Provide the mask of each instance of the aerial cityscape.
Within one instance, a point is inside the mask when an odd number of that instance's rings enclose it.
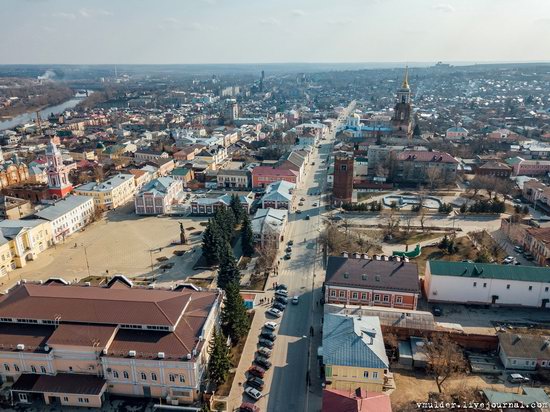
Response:
[[[550,54],[550,3],[542,0],[507,1],[357,0],[318,2],[307,0],[268,2],[209,0],[196,1],[8,0],[2,3],[0,66],[0,411],[80,411],[288,412],[537,411],[550,411]]]

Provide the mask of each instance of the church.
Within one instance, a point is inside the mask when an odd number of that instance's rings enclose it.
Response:
[[[403,80],[401,87],[397,90],[395,106],[392,114],[375,114],[368,118],[364,119],[357,113],[352,113],[347,121],[344,131],[353,137],[374,138],[394,138],[411,139],[414,127],[412,105],[412,95],[408,79],[408,68],[406,68]]]

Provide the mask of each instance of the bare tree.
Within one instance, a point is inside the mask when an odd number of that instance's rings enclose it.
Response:
[[[443,385],[449,378],[458,376],[466,372],[467,367],[467,363],[459,346],[445,334],[433,335],[431,340],[426,344],[427,368],[432,375],[437,386],[439,393],[443,393]]]
[[[440,168],[433,166],[427,169],[426,173],[426,177],[430,186],[430,190],[441,185],[443,176]]]
[[[419,218],[421,229],[423,233],[425,230],[425,222],[427,215],[426,217],[426,212],[424,208],[421,208],[419,212],[420,213]]]

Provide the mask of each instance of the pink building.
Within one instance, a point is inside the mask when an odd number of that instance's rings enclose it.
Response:
[[[526,160],[518,157],[513,160],[517,161],[512,165],[513,171],[514,176],[536,176],[545,175],[550,172],[550,160]]]
[[[11,397],[14,404],[40,400],[46,403],[73,406],[100,407],[105,393],[129,396],[162,398],[176,404],[186,404],[197,400],[208,360],[208,343],[219,315],[221,295],[218,291],[200,291],[184,288],[169,290],[138,288],[122,276],[115,276],[106,287],[98,287],[70,285],[61,280],[48,281],[44,284],[21,283],[0,298],[0,381],[13,382]]]
[[[296,184],[299,182],[299,171],[288,169],[290,168],[279,168],[268,166],[256,166],[252,171],[252,185],[254,188],[265,187],[274,182],[281,181],[285,181]]]

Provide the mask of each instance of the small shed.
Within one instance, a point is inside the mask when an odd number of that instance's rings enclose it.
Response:
[[[252,293],[241,293],[241,295],[244,301],[245,306],[247,310],[251,310],[254,309],[255,306],[256,294]]]
[[[409,341],[399,341],[398,346],[399,358],[398,363],[400,367],[407,368],[413,368],[413,357],[412,352],[411,345]]]

